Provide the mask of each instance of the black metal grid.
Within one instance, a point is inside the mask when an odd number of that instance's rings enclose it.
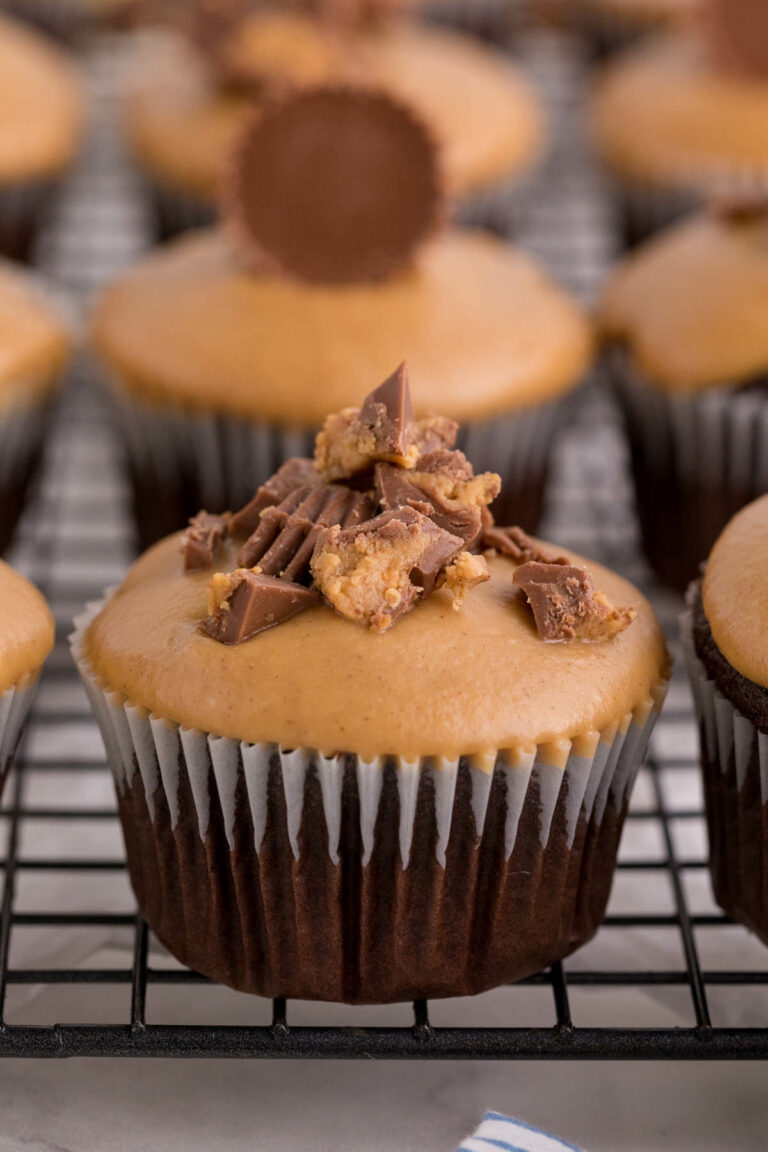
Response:
[[[533,1004],[537,989],[552,1000],[535,999],[541,1022],[510,1006],[486,1026],[480,998],[463,1006],[461,1026],[444,1022],[443,1005],[415,1002],[409,1016],[371,1027],[364,1011],[340,1017],[329,1007],[327,1025],[307,1025],[299,1004],[273,1001],[259,1024],[164,1023],[155,1005],[170,988],[209,991],[216,986],[192,972],[171,964],[125,896],[111,892],[125,877],[122,854],[103,850],[107,828],[117,835],[116,808],[103,786],[107,772],[84,695],[69,661],[65,640],[73,613],[117,579],[130,553],[124,493],[108,420],[82,369],[60,416],[35,509],[23,527],[14,560],[48,591],[57,619],[57,646],[45,676],[0,814],[0,1057],[124,1056],[442,1059],[762,1059],[768,1057],[768,950],[761,950],[690,886],[706,878],[705,852],[681,845],[680,829],[702,833],[692,714],[680,665],[629,814],[614,900],[596,949],[592,946],[516,987]],[[610,216],[595,175],[573,143],[579,63],[568,46],[533,40],[527,58],[554,103],[561,144],[551,162],[546,185],[556,196],[534,194],[525,241],[586,297],[592,294],[611,249]],[[601,559],[649,587],[636,547],[635,525],[614,414],[597,390],[591,390],[560,457],[549,526],[552,537]],[[40,256],[77,302],[141,245],[141,212],[112,138],[103,125]],[[44,996],[83,986],[122,992],[128,1003],[118,1019],[43,1024],[28,1010]],[[686,1022],[643,1026],[618,1006],[607,1023],[583,1022],[582,993],[639,993],[650,1017],[660,1000],[675,994]],[[104,965],[99,947],[72,958],[71,940],[88,931],[111,943],[117,964]],[[702,955],[705,935],[734,936],[730,965]],[[650,589],[674,646],[679,602]],[[113,78],[115,58],[103,50],[91,61],[98,93]],[[713,1000],[722,989],[744,995],[746,1006],[735,1023]],[[621,895],[624,880],[645,894],[639,904]],[[39,934],[44,943],[32,943],[16,957],[16,942]],[[648,846],[647,830],[655,829],[655,848]]]

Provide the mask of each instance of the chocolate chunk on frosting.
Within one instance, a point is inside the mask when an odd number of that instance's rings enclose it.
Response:
[[[252,533],[259,525],[262,512],[268,507],[279,504],[295,490],[321,483],[321,479],[312,460],[305,458],[291,458],[263,485],[259,489],[251,501],[242,509],[230,518],[230,531],[234,534],[241,532]]]
[[[414,419],[408,379],[407,365],[404,361],[395,372],[367,397],[360,408],[348,408],[329,416],[316,440],[315,463],[317,469],[327,481],[347,479],[370,470],[379,461],[391,462],[402,468],[414,468],[426,448],[431,451],[438,445],[445,447],[455,442],[457,424],[438,417],[429,417],[418,421]]]
[[[715,66],[725,72],[759,80],[768,79],[768,6],[764,0],[702,0],[702,22],[706,37],[710,56]]]
[[[483,548],[495,550],[521,564],[534,561],[546,564],[568,565],[571,561],[565,556],[558,556],[541,547],[539,543],[518,527],[501,527],[491,524],[485,528],[482,539]]]
[[[183,540],[184,570],[189,571],[204,569],[213,565],[222,541],[227,534],[230,520],[229,515],[214,515],[201,511],[191,519]]]
[[[278,579],[262,574],[257,570],[239,569],[229,574],[219,573],[213,577],[209,590],[209,615],[201,627],[206,634],[224,644],[233,645],[241,643],[263,631],[285,622],[299,613],[319,603],[319,597],[314,591],[285,579]]]
[[[209,614],[202,627],[207,635],[226,644],[240,643],[321,600],[350,620],[381,633],[439,588],[459,611],[468,593],[491,577],[483,549],[495,549],[515,564],[514,581],[526,595],[543,640],[604,640],[626,628],[635,616],[632,609],[616,610],[592,585],[590,575],[564,557],[551,553],[518,527],[496,528],[489,506],[500,490],[500,478],[491,472],[477,475],[467,457],[454,447],[458,425],[438,417],[416,420],[412,405],[404,363],[359,406],[330,416],[317,439],[315,460],[300,458],[287,461],[239,512],[219,518],[203,512],[193,519],[184,538],[185,570],[213,565],[226,535],[236,543],[238,569],[232,573],[219,572],[211,580]]]
[[[318,587],[326,599],[342,616],[378,632],[386,631],[401,616],[411,609],[421,595],[428,595],[434,588],[439,574],[462,549],[462,541],[439,528],[430,519],[414,509],[404,508],[384,513],[370,521],[350,529],[330,528],[318,542],[312,561],[312,572]]]
[[[300,581],[307,576],[316,541],[323,530],[334,525],[351,527],[371,518],[376,512],[375,505],[368,496],[345,487],[323,484],[294,489],[279,505],[267,508],[262,514],[259,525],[240,550],[237,560],[241,567],[250,568],[257,564],[266,575],[283,576],[290,580]]]
[[[246,262],[259,270],[272,271],[313,283],[350,283],[387,278],[406,266],[443,216],[444,202],[438,153],[427,128],[406,106],[380,91],[331,85],[301,89],[265,107],[241,136],[226,184],[223,202],[224,213]]]
[[[545,641],[568,641],[572,640],[599,641],[607,640],[625,630],[634,620],[636,612],[633,608],[617,609],[611,605],[603,593],[595,590],[589,572],[585,569],[570,564],[548,563],[532,560],[516,568],[514,582],[524,593],[530,606],[539,635]]]

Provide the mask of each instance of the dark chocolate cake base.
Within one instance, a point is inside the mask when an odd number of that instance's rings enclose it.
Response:
[[[38,182],[0,187],[0,256],[19,262],[30,262],[35,244],[42,225],[54,199],[58,186],[58,180]]]
[[[761,782],[760,737],[768,735],[768,692],[739,674],[717,648],[703,609],[700,587],[692,594],[694,647],[703,672],[739,713],[740,737],[748,748],[738,764],[734,740],[729,733],[719,732],[713,740],[701,715],[701,749],[712,883],[716,901],[734,921],[744,924],[768,944],[768,802],[764,799]],[[716,722],[719,727],[730,722],[724,714],[719,714]]]
[[[614,348],[608,356],[609,374],[622,411],[630,450],[630,459],[644,551],[657,577],[668,586],[682,593],[699,574],[700,567],[726,525],[741,508],[764,493],[765,471],[761,463],[768,444],[763,442],[763,415],[768,392],[758,387],[719,389],[690,397],[668,396],[652,384],[639,378],[625,349]]]
[[[37,409],[32,420],[25,421],[24,426],[18,429],[18,443],[16,439],[16,430],[12,425],[4,431],[0,426],[0,449],[7,459],[12,459],[12,467],[5,470],[0,469],[0,556],[4,555],[12,543],[15,533],[41,465],[45,441],[52,416],[53,404],[44,404]]]
[[[218,982],[258,995],[361,1003],[381,1003],[474,994],[525,977],[572,952],[595,933],[606,911],[624,813],[608,804],[599,824],[580,814],[572,847],[567,839],[565,794],[558,801],[546,847],[540,841],[538,782],[532,777],[511,857],[505,860],[506,785],[500,772],[494,776],[483,835],[477,838],[469,768],[461,763],[445,868],[437,859],[438,836],[430,776],[422,773],[410,861],[403,869],[398,844],[399,804],[394,765],[386,767],[371,859],[364,865],[355,764],[350,759],[345,772],[338,864],[331,859],[317,770],[308,770],[298,856],[294,857],[287,832],[286,803],[278,757],[270,766],[265,837],[257,853],[242,772],[236,788],[233,843],[228,843],[211,768],[209,834],[202,840],[187,774],[180,764],[177,825],[174,830],[163,790],[154,793],[154,821],[150,815],[140,773],[119,800],[131,879],[141,911],[159,938],[180,961]]]

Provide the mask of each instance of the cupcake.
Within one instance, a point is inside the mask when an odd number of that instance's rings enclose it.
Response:
[[[732,202],[678,225],[637,250],[620,266],[607,286],[601,308],[602,331],[608,343],[609,372],[625,417],[645,552],[660,579],[683,591],[726,523],[742,506],[768,490],[768,404],[765,391],[768,374],[768,204]]]
[[[42,292],[26,273],[0,260],[0,418],[0,555],[7,548],[22,510],[29,485],[37,470],[59,382],[68,361],[69,340],[65,329]]]
[[[212,35],[205,22],[194,38],[158,34],[145,39],[125,117],[131,148],[153,192],[162,234],[168,236],[184,228],[211,224],[215,216],[216,197],[231,149],[245,121],[270,93],[320,83],[344,83],[361,79],[407,101],[424,117],[444,149],[451,194],[463,199],[468,213],[485,218],[498,193],[527,173],[541,154],[544,135],[543,112],[530,85],[506,58],[458,33],[420,26],[401,18],[357,27],[296,12],[263,9]]]
[[[0,795],[8,774],[31,702],[41,669],[53,646],[54,638],[54,623],[47,605],[39,591],[15,571],[0,560]]]
[[[80,83],[73,65],[41,36],[13,20],[0,16],[0,106],[3,110],[0,120],[0,254],[20,258],[27,256],[46,208],[57,186],[76,154],[82,134],[84,105]]]
[[[543,6],[567,13],[569,23],[578,27],[587,35],[597,54],[603,56],[629,46],[641,38],[660,31],[667,31],[690,20],[698,10],[701,0],[542,0]]]
[[[102,730],[116,782],[131,881],[146,922],[179,960],[214,979],[257,995],[354,1002],[385,1002],[472,994],[525,977],[569,953],[594,934],[604,914],[629,793],[663,696],[668,656],[653,610],[632,586],[605,569],[493,524],[487,508],[501,484],[497,474],[478,474],[456,444],[457,425],[446,417],[415,418],[403,365],[362,402],[327,418],[311,458],[290,460],[233,515],[198,514],[187,531],[159,543],[138,561],[119,590],[79,621],[72,648]]]
[[[615,179],[623,207],[627,240],[633,244],[715,195],[754,195],[768,188],[768,10],[762,0],[702,0],[701,34],[654,39],[608,66],[598,85],[592,107],[594,134],[598,149]]]
[[[501,473],[507,486],[502,518],[535,526],[542,508],[550,451],[570,395],[590,364],[593,338],[584,315],[530,258],[488,234],[439,225],[444,213],[438,155],[422,125],[406,108],[378,92],[329,87],[297,92],[258,117],[242,139],[228,180],[226,226],[203,230],[159,249],[106,290],[96,305],[92,328],[94,346],[108,370],[126,443],[143,544],[166,535],[203,505],[216,513],[238,505],[289,456],[308,453],[325,412],[355,403],[373,363],[382,373],[406,351],[416,378],[414,400],[419,418],[439,409],[465,424],[459,445],[482,467]]]
[[[688,610],[682,623],[684,645],[700,729],[712,883],[717,901],[732,919],[745,925],[768,944],[768,828],[766,818],[768,767],[768,664],[762,605],[765,593],[768,558],[768,498],[763,497],[739,512],[723,531],[708,560],[703,578],[690,588]]]
[[[4,7],[15,17],[33,24],[46,32],[66,41],[71,41],[83,35],[100,29],[119,27],[130,18],[138,0],[6,0]]]

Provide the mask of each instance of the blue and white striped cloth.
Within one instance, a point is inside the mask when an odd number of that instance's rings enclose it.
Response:
[[[495,1112],[488,1112],[478,1131],[462,1143],[458,1152],[580,1152],[575,1146],[531,1127],[523,1122]]]

